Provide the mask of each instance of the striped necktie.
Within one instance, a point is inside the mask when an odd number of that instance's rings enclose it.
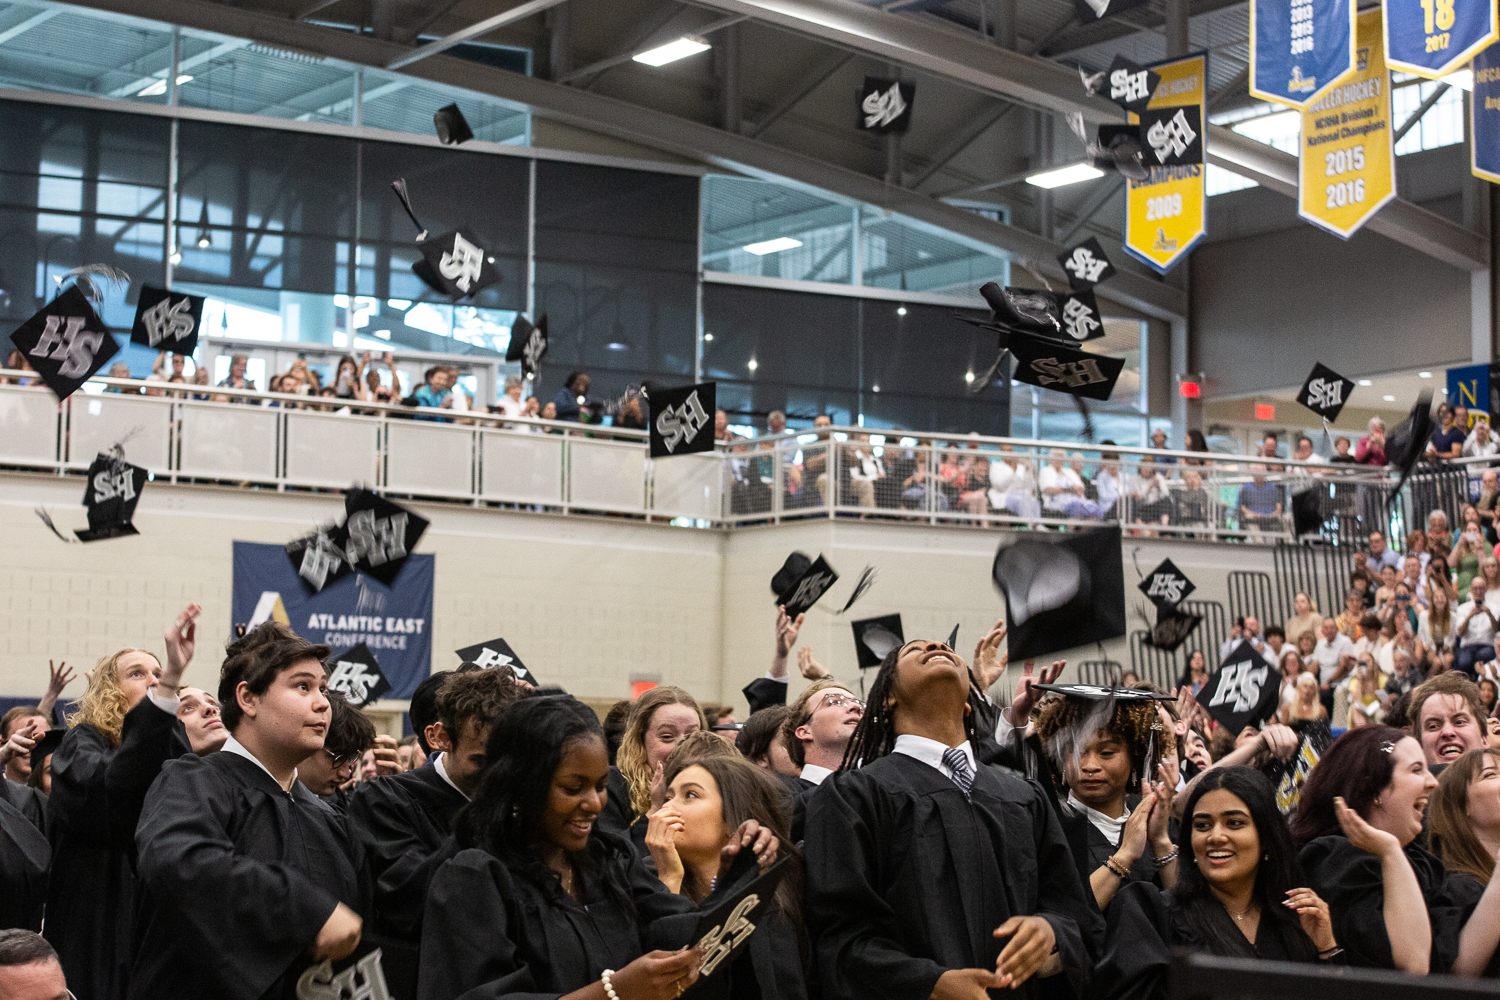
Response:
[[[958,748],[948,748],[943,752],[942,761],[951,771],[950,777],[966,796],[969,795],[974,779],[974,773],[964,752]]]

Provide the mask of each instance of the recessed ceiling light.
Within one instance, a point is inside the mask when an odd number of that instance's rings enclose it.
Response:
[[[880,387],[877,385],[873,385],[872,390],[873,392],[878,393],[880,392]]]
[[[753,372],[758,369],[758,364],[757,360],[751,358],[747,365],[748,369]]]
[[[1026,183],[1048,189],[1069,185],[1102,177],[1104,172],[1085,163],[1078,163],[1063,167],[1037,173],[1026,178]]]
[[[1432,373],[1429,371],[1422,371],[1418,373],[1419,378],[1427,379],[1432,377]]]
[[[1361,379],[1357,382],[1361,386],[1368,386],[1372,385],[1372,381],[1368,379]]]
[[[658,67],[708,50],[711,46],[700,39],[683,37],[651,49],[634,55],[632,60],[649,66]]]
[[[763,256],[803,246],[802,242],[790,237],[780,237],[774,239],[753,243],[743,247],[744,251],[757,256]]]
[[[624,351],[628,349],[628,345],[621,342],[611,342],[605,345],[607,350],[614,351]]]
[[[1394,402],[1396,398],[1394,395],[1383,395],[1382,399],[1387,402]]]
[[[714,335],[711,333],[705,333],[703,338],[705,342],[710,342],[714,340]]]
[[[899,316],[903,316],[907,315],[907,310],[905,306],[901,306],[897,308],[896,313]]]
[[[971,370],[965,373],[964,379],[966,383],[972,383],[976,376]]]
[[[145,88],[138,92],[137,96],[147,97],[165,95],[167,88],[167,80],[163,78],[153,82]],[[191,75],[183,74],[178,76],[176,81],[179,86],[191,81],[195,78]]]

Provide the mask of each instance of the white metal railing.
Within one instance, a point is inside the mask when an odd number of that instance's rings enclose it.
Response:
[[[1361,486],[1387,486],[1392,472],[1382,468],[1142,448],[1070,444],[1028,439],[876,431],[834,427],[722,443],[711,453],[650,460],[643,431],[555,421],[521,420],[490,414],[140,380],[99,378],[103,393],[77,393],[60,404],[44,385],[0,384],[0,466],[67,473],[86,469],[97,453],[123,440],[127,459],[170,481],[223,482],[256,488],[338,490],[360,482],[396,495],[559,512],[642,516],[723,527],[818,517],[843,517],[996,527],[1121,525],[1136,533],[1267,543],[1290,538],[1290,497],[1313,484],[1337,484],[1354,519],[1362,516]],[[1083,467],[1082,489],[1063,471],[1076,463]],[[33,373],[0,370],[0,379],[35,378]]]

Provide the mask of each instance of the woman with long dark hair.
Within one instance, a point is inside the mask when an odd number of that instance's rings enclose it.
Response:
[[[699,956],[688,950],[647,950],[652,946],[680,949],[687,944],[698,916],[691,900],[671,893],[645,871],[626,841],[594,827],[608,795],[609,766],[602,728],[591,709],[568,696],[532,696],[509,706],[497,720],[487,745],[488,764],[472,801],[457,817],[454,834],[459,853],[440,868],[432,881],[424,914],[419,995],[427,1000],[451,1000],[472,990],[489,999],[521,994],[560,994],[570,1000],[672,1000],[696,980]],[[747,823],[735,832],[724,852],[730,858],[741,849],[764,849],[771,835]]]
[[[1304,785],[1290,831],[1302,848],[1299,858],[1310,887],[1329,903],[1336,937],[1352,965],[1392,969],[1418,974],[1448,970],[1458,950],[1458,938],[1465,914],[1444,894],[1442,862],[1415,842],[1422,829],[1426,805],[1438,783],[1427,767],[1420,743],[1401,730],[1382,725],[1368,725],[1348,732],[1330,744]]]
[[[1494,978],[1500,971],[1496,950],[1500,942],[1500,881],[1493,878],[1500,847],[1500,749],[1489,747],[1468,751],[1444,769],[1430,807],[1430,845],[1447,870],[1444,890],[1451,899],[1472,912],[1460,935],[1459,953],[1452,966],[1454,974],[1476,976],[1482,973]]]

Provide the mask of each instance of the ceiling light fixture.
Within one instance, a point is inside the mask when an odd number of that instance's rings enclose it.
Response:
[[[1396,398],[1394,395],[1383,395],[1382,399],[1387,402],[1394,402]]]
[[[1422,371],[1418,373],[1418,378],[1428,379],[1432,377],[1432,373],[1429,371]]]
[[[748,369],[753,372],[758,369],[758,362],[753,358],[749,360],[747,365]]]
[[[167,89],[167,80],[163,78],[153,82],[136,94],[140,97],[164,96]],[[180,86],[195,79],[192,75],[182,74],[177,77],[177,85]]]
[[[1026,178],[1026,183],[1047,189],[1051,189],[1095,179],[1103,176],[1103,171],[1084,163],[1078,163],[1037,173]]]
[[[711,46],[701,39],[685,36],[660,46],[636,54],[631,58],[637,62],[654,67],[659,67],[675,61],[707,51]]]
[[[706,342],[712,342],[714,339],[714,335],[711,333],[705,333],[702,339]]]
[[[972,383],[975,379],[975,375],[973,371],[969,371],[965,373],[964,380],[967,383]]]
[[[1358,379],[1358,385],[1363,386],[1372,386],[1372,381],[1368,379]]]
[[[803,246],[802,242],[790,237],[779,237],[774,239],[753,243],[742,247],[744,251],[757,256],[763,256]]]
[[[907,315],[907,310],[905,306],[901,306],[896,309],[896,314],[899,316],[903,316]]]

